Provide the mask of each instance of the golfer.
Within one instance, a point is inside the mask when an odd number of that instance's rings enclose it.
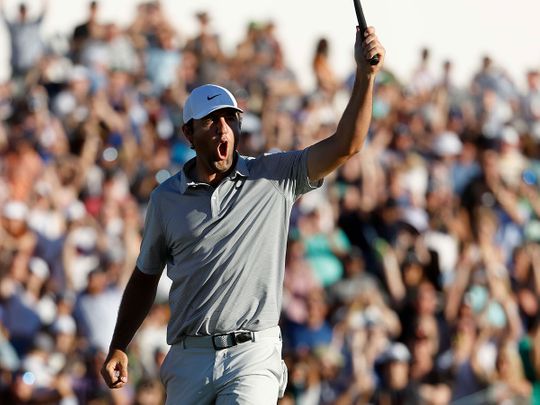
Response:
[[[242,157],[236,151],[241,131],[241,110],[232,94],[223,87],[211,84],[196,88],[187,99],[183,111],[183,131],[196,153],[196,157],[186,163],[181,171],[157,187],[152,193],[147,211],[143,239],[136,267],[124,292],[109,353],[100,372],[110,389],[123,387],[128,382],[128,358],[125,350],[153,304],[159,279],[165,266],[172,283],[169,298],[171,314],[166,338],[171,347],[161,367],[161,378],[166,388],[167,404],[275,404],[287,385],[287,370],[281,358],[282,341],[278,323],[282,302],[285,254],[291,208],[298,197],[322,184],[322,179],[361,149],[370,124],[375,76],[382,67],[385,51],[371,27],[362,33],[357,28],[355,45],[356,77],[350,100],[333,135],[303,150],[263,155],[257,158]],[[378,53],[381,61],[373,67],[367,61]]]

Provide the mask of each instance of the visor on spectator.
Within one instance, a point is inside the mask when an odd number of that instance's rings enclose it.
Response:
[[[196,88],[192,91],[185,103],[183,113],[183,120],[185,124],[192,119],[200,119],[217,110],[225,108],[231,108],[240,112],[244,112],[238,106],[236,100],[230,91],[220,86],[212,84],[208,84]]]

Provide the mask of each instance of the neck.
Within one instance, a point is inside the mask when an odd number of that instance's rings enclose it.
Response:
[[[223,172],[218,171],[206,165],[204,161],[198,157],[196,158],[194,167],[193,167],[191,175],[195,181],[209,184],[213,186],[217,186],[223,179],[231,173],[235,166],[237,161],[237,157],[236,152],[234,158],[232,165],[227,171]]]
[[[419,360],[415,362],[412,366],[411,371],[411,375],[415,378],[419,379],[428,373],[433,367],[433,362],[430,358],[426,360]]]

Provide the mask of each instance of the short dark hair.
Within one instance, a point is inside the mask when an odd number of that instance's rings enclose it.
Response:
[[[186,126],[193,132],[194,128],[194,121],[195,120],[191,119],[185,123],[183,124]]]

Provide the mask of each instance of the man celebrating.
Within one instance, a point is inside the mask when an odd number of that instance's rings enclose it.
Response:
[[[0,18],[4,20],[7,26],[11,48],[11,56],[10,60],[12,73],[12,78],[21,78],[29,72],[44,54],[45,47],[40,32],[44,18],[47,12],[49,0],[42,0],[42,9],[38,17],[34,19],[29,19],[27,5],[22,1],[18,7],[18,17],[16,21],[9,21],[6,17],[4,11],[4,0],[0,0]]]
[[[101,372],[109,388],[120,388],[126,384],[128,375],[126,348],[152,306],[160,277],[165,264],[172,283],[169,299],[171,314],[167,336],[171,348],[162,365],[161,378],[166,387],[168,404],[275,404],[286,387],[287,372],[281,357],[281,336],[278,324],[281,307],[286,244],[290,212],[293,204],[299,196],[321,185],[323,178],[360,150],[365,140],[371,117],[373,88],[376,75],[382,66],[385,52],[372,27],[362,33],[357,28],[355,45],[356,77],[350,100],[333,135],[303,150],[265,155],[254,159],[240,156],[236,151],[241,130],[241,111],[229,90],[211,84],[196,88],[185,102],[183,131],[197,154],[180,172],[163,183],[152,192],[147,213],[142,245],[136,267],[125,289],[110,350]],[[377,65],[371,67],[369,60],[378,53],[380,60]]]

